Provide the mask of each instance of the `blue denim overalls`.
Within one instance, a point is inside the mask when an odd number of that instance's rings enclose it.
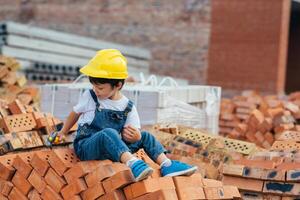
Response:
[[[124,111],[118,111],[107,109],[100,109],[100,105],[98,101],[97,97],[93,90],[89,90],[91,95],[96,104],[95,116],[91,124],[85,124],[78,127],[77,133],[76,137],[74,141],[74,148],[77,155],[81,160],[100,160],[109,159],[118,163],[123,152],[129,152],[134,153],[141,148],[143,148],[150,158],[155,161],[160,154],[166,151],[160,143],[156,140],[154,136],[147,132],[141,131],[141,140],[134,143],[128,143],[122,140],[120,132],[121,133],[126,121],[128,113],[131,111],[133,105],[133,101],[129,101],[127,106]]]

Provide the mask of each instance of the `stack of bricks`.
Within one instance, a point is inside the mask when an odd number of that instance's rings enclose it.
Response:
[[[200,173],[205,177],[213,179],[220,180],[222,175],[221,170],[223,163],[231,163],[235,159],[239,159],[245,155],[242,154],[246,152],[236,151],[232,148],[229,148],[230,141],[225,140],[221,137],[214,136],[201,132],[201,135],[197,135],[193,136],[193,132],[200,134],[199,130],[188,127],[179,126],[175,124],[159,124],[154,126],[154,129],[149,129],[151,133],[153,133],[160,142],[164,145],[168,152],[168,156],[174,159],[182,161],[197,166],[201,169]],[[187,138],[185,134],[188,132],[192,136],[191,139]],[[238,143],[234,143],[230,146],[235,146],[237,147],[241,141],[237,141]],[[241,145],[244,149],[245,148],[244,144]],[[194,140],[200,138],[203,140]]]
[[[279,137],[281,133],[287,130],[291,130],[300,131],[300,126],[297,122],[300,118],[300,93],[292,93],[288,98],[284,98],[280,99],[276,96],[262,96],[255,92],[248,91],[239,96],[234,97],[232,100],[227,99],[223,99],[221,105],[221,111],[219,124],[220,128],[220,134],[231,138],[243,140],[255,143],[257,145],[264,148],[270,148],[275,140]]]
[[[43,146],[48,135],[62,125],[62,122],[50,114],[41,113],[36,107],[28,105],[23,105],[19,100],[15,100],[7,105],[6,107],[0,107],[0,130],[2,133],[0,136],[0,155],[7,152],[19,149],[24,149]],[[76,127],[70,131],[75,131]]]
[[[151,161],[144,152],[138,152],[137,156],[149,163],[156,171],[147,179],[139,182],[135,182],[131,171],[126,165],[119,163],[113,163],[109,160],[99,161],[79,161],[74,154],[73,149],[67,148],[56,148],[52,150],[44,150],[34,151],[2,156],[0,158],[0,199],[16,199],[20,200],[27,199],[42,199],[46,200],[61,199],[72,200],[70,199],[99,200],[134,200],[155,199],[168,200],[209,199],[241,199],[237,187],[231,186],[225,186],[219,181],[209,179],[205,179],[198,173],[188,177],[161,177],[159,171],[159,166]]]
[[[21,75],[17,73],[17,69],[21,66],[20,65],[15,59],[9,57],[1,56],[0,54],[0,95],[1,99],[9,103],[15,100],[15,99],[19,99],[23,104],[27,105],[32,104],[37,102],[38,100],[39,93],[37,88],[29,87],[25,86],[27,81],[24,75]]]
[[[236,160],[234,164],[224,165],[223,168],[223,184],[233,184],[239,188],[243,199],[252,199],[259,200],[257,199],[288,200],[294,200],[299,199],[300,195],[300,136],[299,132],[286,132],[280,137],[280,141],[275,142],[269,151],[259,151],[245,159]]]

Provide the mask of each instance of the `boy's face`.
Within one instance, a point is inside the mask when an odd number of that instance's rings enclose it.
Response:
[[[104,83],[106,84],[93,84],[93,89],[97,97],[102,100],[105,99],[107,99],[111,97],[118,91],[118,87],[114,87],[114,88],[108,83]]]

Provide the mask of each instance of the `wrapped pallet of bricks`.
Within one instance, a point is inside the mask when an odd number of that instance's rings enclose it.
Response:
[[[175,123],[205,129],[212,133],[218,134],[218,124],[220,101],[221,91],[221,87],[205,86],[147,86],[139,84],[132,85],[128,84],[122,89],[122,93],[131,100],[133,101],[139,113],[142,126],[143,125],[149,125],[162,122]],[[77,83],[75,84],[50,84],[41,86],[41,107],[42,111],[51,113],[60,119],[65,120],[69,113],[77,102],[80,96],[86,89],[90,89],[91,85],[88,83]]]
[[[175,87],[165,86],[157,87],[136,85],[129,87],[125,87],[123,92],[128,98],[133,100],[139,112],[142,124],[146,125],[158,123],[175,123],[205,129],[212,133],[218,133],[218,122],[221,90],[219,87],[207,86],[179,86]]]

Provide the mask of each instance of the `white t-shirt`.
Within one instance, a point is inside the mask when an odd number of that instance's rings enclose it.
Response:
[[[87,90],[80,96],[78,104],[73,107],[73,111],[77,113],[82,113],[79,118],[78,123],[78,125],[82,125],[86,123],[89,124],[93,121],[95,113],[96,105],[91,95],[89,90]],[[128,98],[123,95],[122,94],[122,98],[118,100],[105,99],[105,100],[98,100],[101,109],[107,109],[119,111],[124,111],[128,104],[129,100]],[[128,113],[125,125],[130,125],[136,128],[141,128],[139,116],[136,107],[133,105],[131,112]]]

